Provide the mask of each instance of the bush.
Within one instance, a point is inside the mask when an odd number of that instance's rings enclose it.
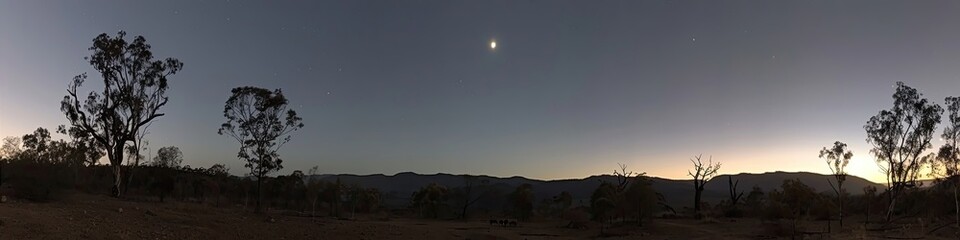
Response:
[[[6,172],[4,176],[14,191],[13,196],[17,198],[38,202],[47,202],[61,199],[65,190],[70,188],[73,182],[69,177],[69,169],[61,166],[23,161],[14,161],[6,166]]]
[[[731,218],[740,218],[744,216],[744,211],[739,208],[740,207],[734,206],[729,206],[731,207],[727,207],[724,211],[724,217]]]

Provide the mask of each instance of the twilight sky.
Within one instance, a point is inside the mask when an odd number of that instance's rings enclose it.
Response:
[[[576,178],[611,172],[619,162],[654,176],[685,178],[691,156],[702,153],[724,163],[721,173],[784,171],[828,172],[826,164],[816,157],[819,149],[837,140],[849,143],[855,154],[850,173],[881,182],[862,127],[869,117],[892,105],[893,83],[902,80],[941,105],[944,97],[960,93],[960,1],[366,1],[60,1],[0,0],[0,136],[21,136],[40,126],[52,129],[67,122],[58,106],[72,77],[87,71],[90,83],[102,81],[84,59],[94,36],[123,29],[131,36],[144,35],[157,57],[175,57],[185,63],[183,71],[171,78],[170,102],[147,136],[153,151],[173,144],[184,150],[185,164],[208,167],[215,163],[226,163],[235,175],[248,172],[235,156],[239,145],[231,138],[215,134],[223,119],[222,108],[231,88],[244,85],[283,89],[306,125],[280,153],[285,160],[282,174],[318,165],[322,173],[393,174],[398,172],[483,174],[547,179]],[[82,91],[98,90],[93,83]],[[495,38],[497,50],[488,48]]]

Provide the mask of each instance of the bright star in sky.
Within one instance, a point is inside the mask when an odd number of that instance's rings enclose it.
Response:
[[[490,42],[490,47],[491,49],[495,49],[497,47],[497,43],[495,40]]]

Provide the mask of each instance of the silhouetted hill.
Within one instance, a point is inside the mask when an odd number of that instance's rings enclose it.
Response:
[[[833,193],[830,183],[836,184],[833,176],[806,172],[769,172],[760,174],[746,173],[731,175],[734,181],[739,181],[738,189],[748,193],[754,185],[760,188],[766,193],[774,189],[779,189],[784,180],[793,179],[797,179],[819,192],[828,192]],[[882,191],[884,188],[883,184],[874,183],[859,177],[850,175],[846,179],[844,186],[848,193],[854,195],[862,193],[863,188],[869,186],[873,186]],[[724,192],[728,191],[728,175],[720,175],[708,182],[705,188],[717,191]]]
[[[339,178],[343,184],[377,188],[384,194],[384,203],[392,207],[402,207],[410,202],[410,195],[421,187],[431,183],[438,183],[451,189],[465,186],[464,175],[441,174],[420,174],[405,172],[390,176],[381,174],[369,175],[356,175],[348,174],[311,176],[312,178],[332,182]],[[485,180],[502,194],[507,194],[520,184],[529,184],[533,186],[534,193],[538,200],[551,198],[564,191],[571,193],[575,205],[589,205],[589,198],[593,190],[603,181],[616,182],[616,177],[611,175],[592,176],[582,179],[550,180],[540,180],[517,177],[504,178],[481,175],[476,177],[477,184]],[[832,191],[827,181],[832,176],[803,172],[774,172],[770,173],[755,174],[745,173],[732,175],[734,180],[740,180],[738,191],[749,192],[753,186],[758,186],[766,192],[779,188],[783,181],[789,179],[798,179],[820,192]],[[679,180],[651,177],[654,189],[663,194],[668,203],[675,208],[688,207],[692,206],[693,192],[692,180]],[[721,175],[708,182],[705,188],[703,197],[704,201],[715,203],[728,198],[727,187],[727,175]],[[883,190],[883,186],[855,176],[849,176],[844,186],[852,194],[858,194],[863,187],[871,185]]]

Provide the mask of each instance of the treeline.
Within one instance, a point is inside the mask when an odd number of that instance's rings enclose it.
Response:
[[[38,202],[58,201],[71,192],[80,192],[104,195],[113,185],[113,168],[90,161],[82,162],[75,159],[77,149],[49,139],[32,144],[19,145],[22,139],[30,139],[33,134],[22,137],[6,137],[0,151],[0,195]],[[122,194],[128,198],[162,202],[173,200],[208,204],[214,206],[236,206],[254,208],[257,191],[257,180],[252,177],[233,176],[223,164],[215,164],[208,168],[201,167],[181,166],[182,155],[176,147],[163,147],[154,158],[140,166],[126,165],[122,168],[128,178],[121,187]],[[302,171],[295,171],[291,174],[263,178],[264,204],[270,208],[291,210],[305,214],[316,215],[343,216],[348,213],[367,213],[381,210],[381,196],[379,190],[360,186],[343,184],[338,181],[320,181],[305,175]],[[45,129],[40,128],[34,134],[43,133]]]

